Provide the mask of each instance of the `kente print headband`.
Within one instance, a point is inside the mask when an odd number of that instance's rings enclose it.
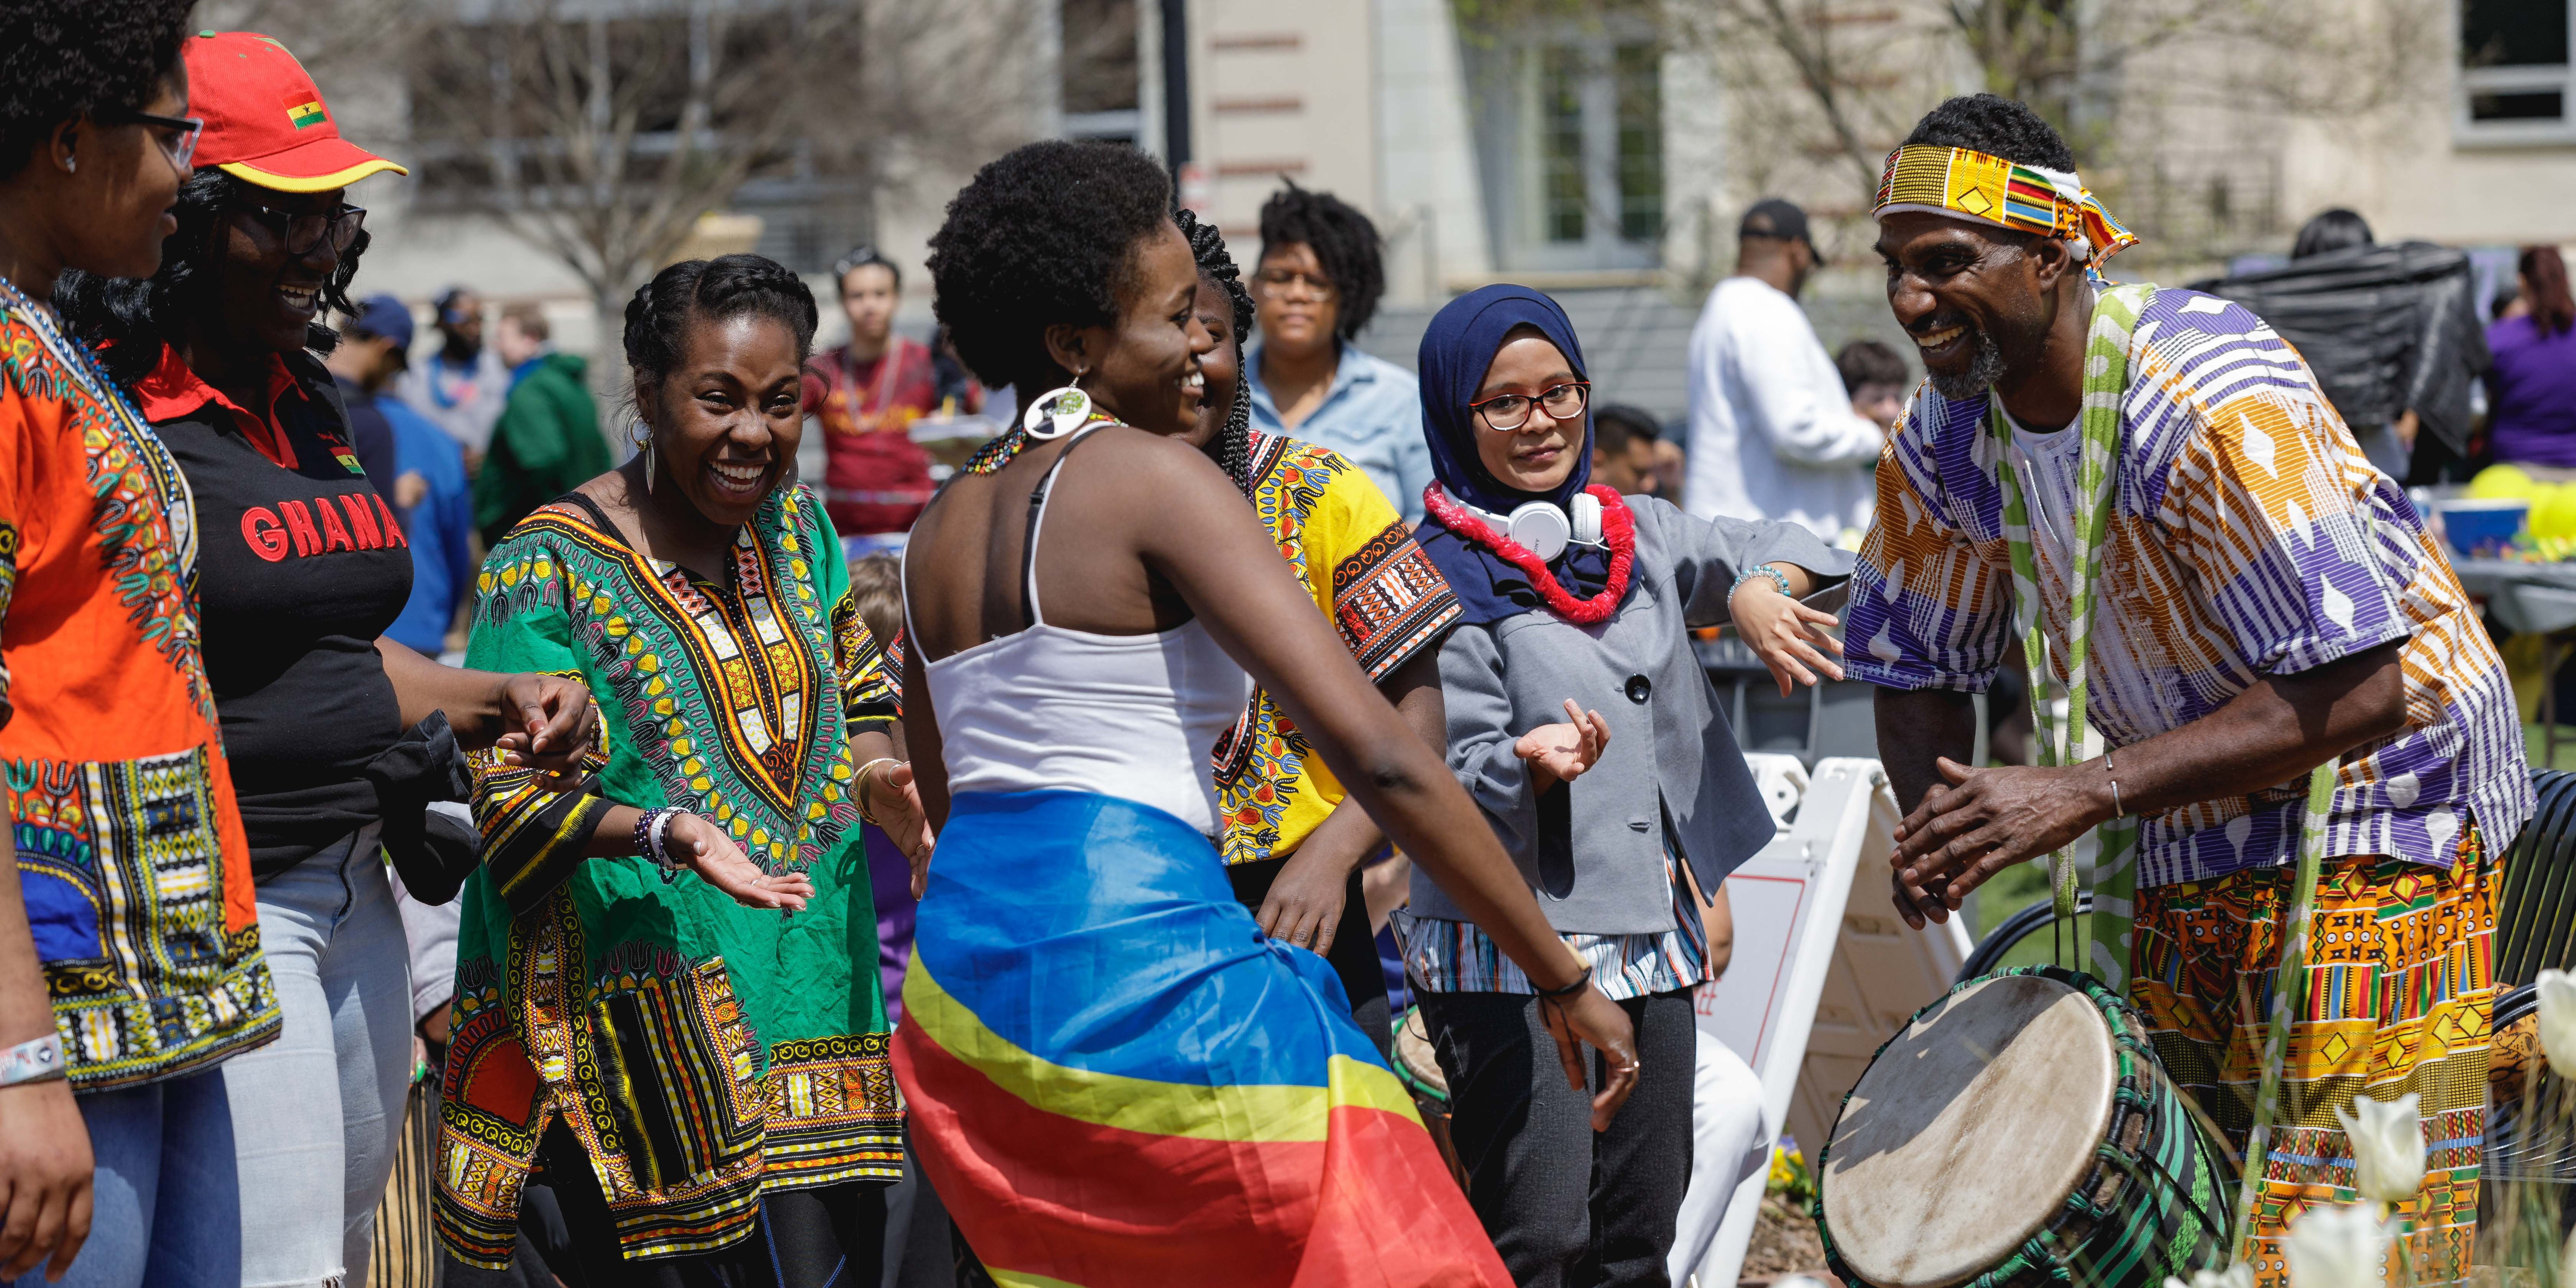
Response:
[[[2139,239],[2111,216],[2073,173],[2020,164],[1972,150],[1936,145],[1906,145],[1889,154],[1874,206],[1874,217],[1913,210],[1972,219],[2018,230],[2063,238],[2072,243],[2078,260],[2096,265]]]

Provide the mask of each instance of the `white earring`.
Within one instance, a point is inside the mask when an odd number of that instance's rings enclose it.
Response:
[[[1092,399],[1078,384],[1085,373],[1077,371],[1073,383],[1044,394],[1032,401],[1023,417],[1022,427],[1032,438],[1051,439],[1070,433],[1091,418]]]
[[[64,163],[64,167],[67,173],[76,172],[77,168],[77,156],[65,157]]]

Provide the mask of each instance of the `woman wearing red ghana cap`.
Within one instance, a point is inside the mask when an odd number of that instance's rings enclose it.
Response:
[[[403,1115],[413,1032],[404,933],[380,851],[419,889],[471,842],[441,851],[422,830],[426,803],[455,795],[462,746],[495,746],[544,770],[571,768],[591,741],[594,710],[582,685],[556,677],[469,672],[443,667],[381,636],[407,600],[412,569],[404,535],[357,465],[336,385],[313,353],[337,342],[321,310],[353,311],[347,292],[366,242],[363,209],[344,202],[346,185],[397,165],[347,143],[309,75],[277,41],[249,33],[194,37],[183,48],[195,109],[207,122],[158,272],[146,280],[66,279],[56,294],[67,315],[97,342],[185,473],[195,505],[205,660],[248,840],[261,938],[284,1019],[280,1041],[225,1065],[241,1202],[243,1286],[364,1283],[373,1221]]]

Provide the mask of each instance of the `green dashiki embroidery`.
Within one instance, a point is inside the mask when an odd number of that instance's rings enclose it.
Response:
[[[480,752],[475,807],[485,862],[465,886],[453,1040],[445,1070],[437,1214],[441,1238],[465,1261],[498,1269],[509,1261],[521,1190],[546,1127],[559,1116],[585,1147],[632,1259],[709,1250],[750,1234],[762,1190],[900,1178],[900,1109],[892,1075],[850,735],[888,729],[896,711],[892,679],[852,600],[840,544],[818,501],[802,486],[773,495],[735,545],[733,590],[642,557],[568,501],[539,508],[493,551],[481,571],[469,667],[578,676],[600,704],[606,748],[579,789],[560,793]],[[807,911],[791,916],[742,908],[688,872],[667,885],[649,858],[582,858],[587,839],[612,805],[683,807],[716,820],[767,871],[803,871],[816,889]]]

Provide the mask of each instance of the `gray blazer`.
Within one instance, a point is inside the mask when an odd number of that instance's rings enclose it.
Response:
[[[1585,628],[1540,610],[1452,631],[1439,653],[1452,770],[1475,799],[1559,933],[1657,933],[1675,928],[1658,818],[1667,813],[1698,882],[1707,890],[1769,840],[1775,829],[1686,632],[1728,620],[1727,599],[1740,569],[1774,561],[1806,568],[1827,582],[1848,576],[1853,560],[1797,524],[1695,519],[1659,498],[1628,497],[1637,527],[1630,595],[1608,621]],[[1512,752],[1518,737],[1540,725],[1561,722],[1566,698],[1602,714],[1612,728],[1608,748],[1593,769],[1542,800],[1533,796],[1526,764]],[[1468,918],[1418,866],[1411,879],[1411,909],[1418,916],[1464,920]]]

